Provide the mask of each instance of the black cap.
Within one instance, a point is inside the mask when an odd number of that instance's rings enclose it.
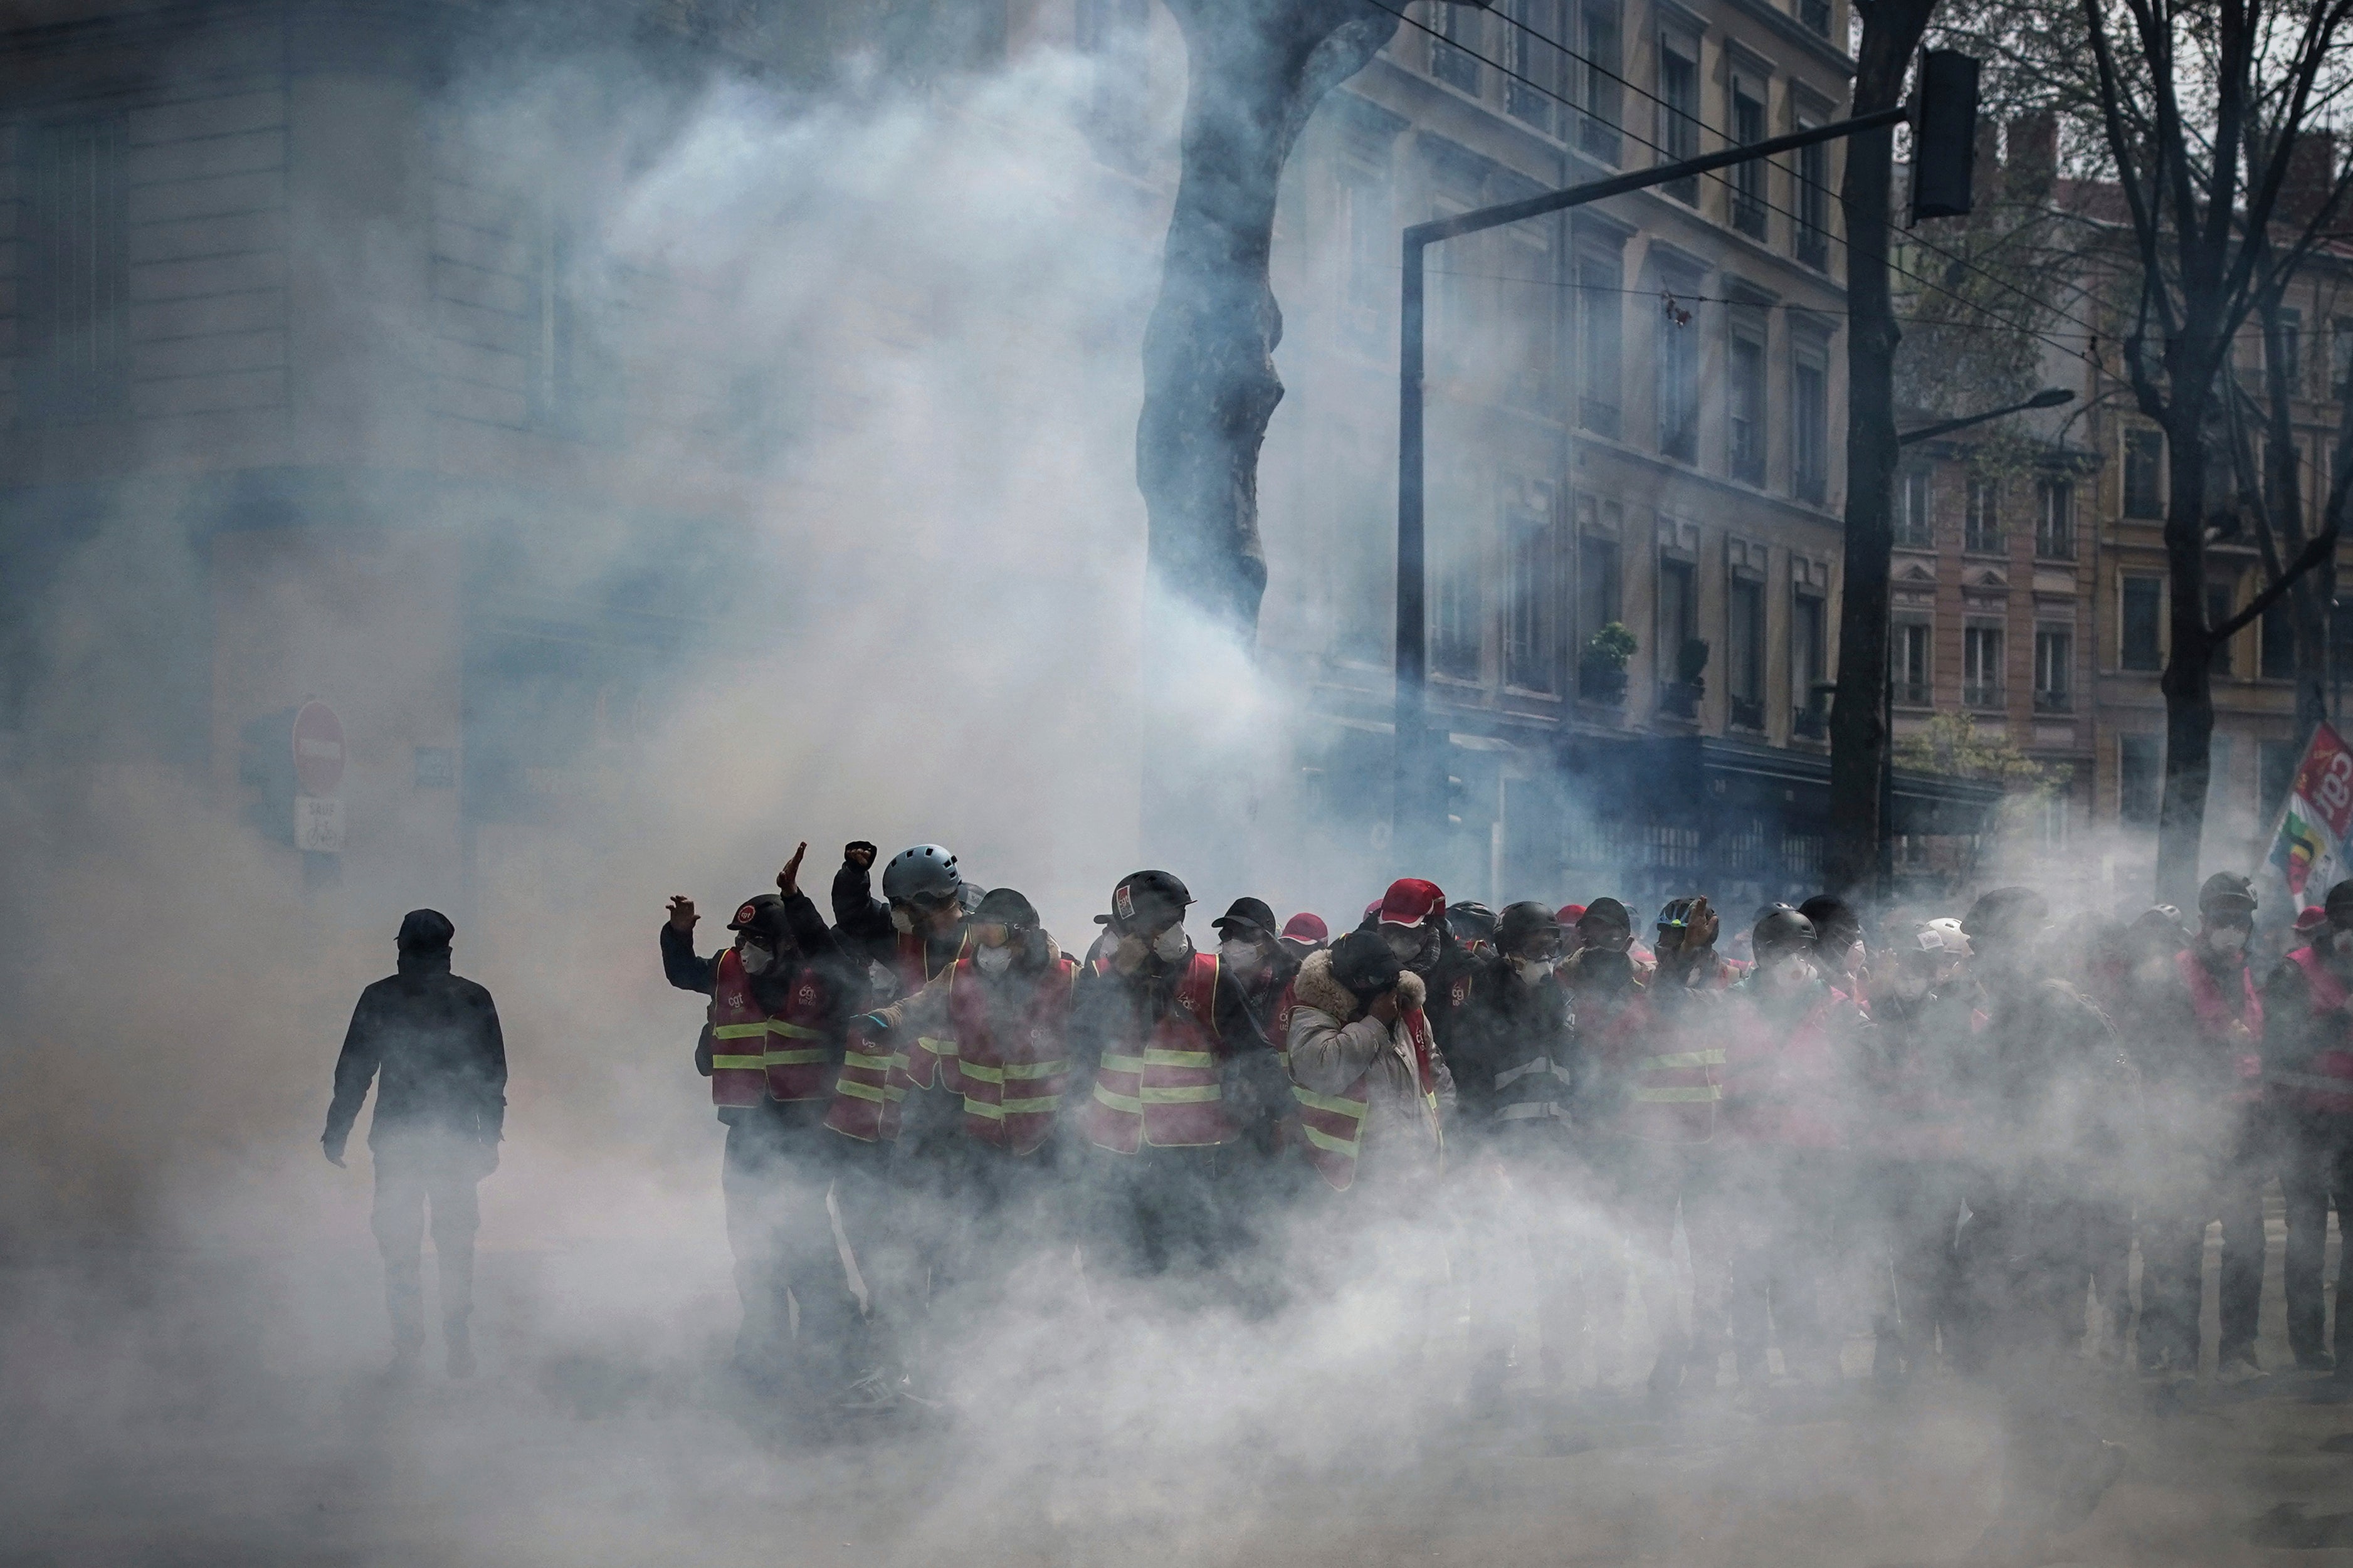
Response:
[[[1605,896],[1597,898],[1588,904],[1579,923],[1587,921],[1611,925],[1631,931],[1631,916],[1623,904],[1613,898]]]
[[[1111,914],[1096,916],[1096,921],[1124,931],[1141,923],[1155,923],[1182,918],[1183,911],[1193,900],[1184,883],[1173,874],[1161,870],[1144,870],[1130,874],[1114,886]]]
[[[1039,916],[1032,903],[1018,890],[1008,888],[998,888],[990,890],[981,899],[971,918],[976,923],[1000,923],[1015,929],[1034,929],[1039,923]]]
[[[1376,995],[1394,988],[1400,977],[1403,967],[1385,939],[1376,931],[1358,930],[1345,936],[1330,949],[1332,977],[1359,998]]]
[[[396,937],[396,944],[401,951],[427,952],[448,948],[454,936],[454,925],[445,915],[432,909],[418,909],[405,915]]]
[[[2031,935],[2048,918],[2048,902],[2030,887],[2015,886],[1989,890],[1978,899],[1963,920],[1963,931],[1971,938],[1989,937],[1998,939]]]
[[[1556,912],[1545,904],[1533,901],[1518,901],[1506,906],[1498,918],[1493,935],[1497,947],[1506,954],[1514,953],[1533,936],[1549,936],[1557,939],[1559,929]]]
[[[2253,911],[2257,906],[2257,900],[2250,878],[2232,871],[2218,871],[2206,879],[2200,890],[2198,907],[2201,914],[2214,911],[2244,913]]]
[[[1228,928],[1238,926],[1250,928],[1242,933],[1246,938],[1264,940],[1273,938],[1279,931],[1275,917],[1270,906],[1256,898],[1244,897],[1236,900],[1218,920],[1212,922],[1212,927],[1225,936],[1236,934]]]
[[[782,899],[776,893],[762,892],[753,896],[739,906],[726,927],[732,931],[748,931],[769,946],[780,950],[796,946]]]

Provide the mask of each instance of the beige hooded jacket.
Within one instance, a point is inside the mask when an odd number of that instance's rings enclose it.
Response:
[[[1329,950],[1310,953],[1293,982],[1294,1008],[1288,1036],[1291,1077],[1303,1089],[1337,1097],[1366,1078],[1368,1098],[1356,1185],[1389,1181],[1417,1182],[1436,1176],[1440,1167],[1441,1123],[1452,1114],[1455,1089],[1442,1058],[1433,1049],[1430,1065],[1438,1105],[1434,1112],[1417,1087],[1413,1044],[1403,1019],[1388,1025],[1368,1016],[1363,1004],[1332,975]],[[1409,972],[1401,976],[1396,994],[1401,1010],[1421,1005],[1426,993],[1420,977]]]

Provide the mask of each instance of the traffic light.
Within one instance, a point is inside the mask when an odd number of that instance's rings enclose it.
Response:
[[[1913,118],[1914,139],[1910,214],[1913,224],[1926,218],[1967,216],[1972,209],[1972,178],[1978,119],[1979,61],[1956,50],[1929,50],[1923,53],[1917,79],[1917,100]]]
[[[294,802],[299,790],[291,740],[296,710],[289,708],[251,720],[240,731],[239,784],[257,792],[257,798],[245,805],[246,820],[267,837],[290,847],[295,839]]]

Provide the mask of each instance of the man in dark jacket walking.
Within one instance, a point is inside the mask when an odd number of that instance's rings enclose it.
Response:
[[[342,1168],[345,1145],[372,1081],[382,1073],[369,1139],[375,1180],[372,1226],[383,1258],[397,1369],[413,1365],[424,1343],[421,1275],[422,1242],[427,1204],[438,1264],[448,1372],[461,1378],[475,1369],[470,1337],[475,1236],[480,1223],[475,1184],[495,1169],[504,1115],[507,1067],[501,1026],[489,991],[450,973],[453,924],[437,910],[409,911],[399,929],[397,973],[367,986],[357,1004],[338,1061],[322,1148],[329,1162]]]

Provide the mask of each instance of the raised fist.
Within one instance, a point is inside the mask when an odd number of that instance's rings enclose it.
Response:
[[[699,919],[692,900],[682,895],[673,895],[670,901],[668,914],[670,926],[682,932],[691,933]]]
[[[846,864],[861,870],[871,869],[878,855],[877,846],[870,842],[854,841],[845,845],[844,858]]]

